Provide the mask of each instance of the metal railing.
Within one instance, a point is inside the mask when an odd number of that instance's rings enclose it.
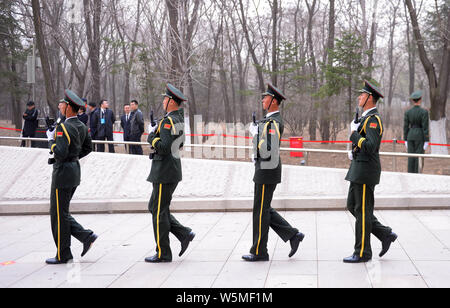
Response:
[[[379,156],[393,157],[393,170],[396,171],[396,163],[395,159],[398,157],[412,157],[426,159],[432,158],[439,159],[450,159],[450,155],[424,154],[409,153],[389,152],[380,152]],[[348,154],[348,150],[336,150],[320,149],[298,148],[289,148],[281,147],[280,150],[281,151],[313,153],[345,154],[346,155]],[[227,145],[205,144],[186,144],[184,148],[194,148],[198,147],[203,148],[213,148],[253,150],[253,146],[239,146]],[[130,145],[150,146],[150,144],[146,142],[115,141],[92,140],[93,144],[107,144]],[[0,136],[0,140],[7,140],[26,141],[26,146],[30,147],[32,141],[43,142],[47,142],[49,141],[45,138],[12,137]],[[395,149],[395,141],[394,143],[394,151]]]

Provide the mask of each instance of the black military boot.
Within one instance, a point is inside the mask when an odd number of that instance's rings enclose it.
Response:
[[[343,259],[343,262],[346,263],[363,263],[367,262],[371,260],[371,258],[363,257],[362,258],[359,256],[355,254],[351,256]]]
[[[158,263],[171,262],[170,260],[166,260],[159,258],[158,259],[158,255],[153,255],[155,256],[145,258],[145,262],[150,263]]]
[[[46,264],[51,265],[67,264],[68,262],[72,260],[73,259],[63,260],[58,260],[58,259],[56,256],[55,258],[51,258],[46,260]]]
[[[388,251],[392,243],[395,242],[398,237],[395,233],[392,232],[387,238],[382,241],[382,249],[379,255],[379,257],[381,257],[385,255]]]
[[[302,242],[305,236],[303,233],[299,232],[294,237],[290,239],[291,250],[289,254],[289,258],[291,257],[297,252],[300,242]]]
[[[250,255],[246,255],[242,256],[242,260],[243,258],[245,261],[252,262],[265,261],[269,261],[269,255],[264,255],[258,256],[260,255],[248,254]]]
[[[196,234],[194,232],[190,232],[186,239],[181,242],[181,250],[179,254],[179,257],[181,257],[187,249],[190,243],[195,237]]]
[[[83,250],[81,256],[82,257],[88,252],[92,245],[96,240],[98,237],[97,235],[93,233],[88,238],[83,244]]]

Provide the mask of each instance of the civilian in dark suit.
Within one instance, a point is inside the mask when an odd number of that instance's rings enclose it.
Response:
[[[88,126],[91,139],[94,139],[94,137],[96,130],[96,125],[93,125],[94,121],[93,123],[92,118],[94,114],[97,109],[97,105],[94,103],[92,102],[88,104],[88,111],[87,109],[88,117],[88,122],[87,126]],[[93,151],[95,151],[96,145],[97,144],[92,143]]]
[[[34,138],[35,136],[36,130],[38,126],[38,111],[35,107],[35,102],[31,101],[27,103],[27,109],[23,115],[24,123],[22,134],[22,137],[29,137]],[[25,141],[22,141],[21,147],[25,147]],[[36,145],[32,141],[31,146],[33,147]]]
[[[94,133],[93,140],[102,140],[113,141],[113,125],[115,122],[115,118],[114,114],[108,107],[109,105],[107,100],[102,100],[99,107],[94,113],[91,118],[91,127],[94,126]],[[97,152],[105,152],[105,144],[97,144]],[[111,153],[115,153],[114,146],[113,144],[108,144],[110,154]]]
[[[138,108],[138,102],[134,99],[130,104],[131,111],[130,130],[130,141],[139,142],[141,141],[141,137],[144,131],[144,121],[142,112]],[[143,151],[141,145],[130,145],[130,154],[143,155]]]
[[[130,108],[130,104],[128,103],[127,102],[124,106],[124,115],[121,116],[121,126],[123,130],[123,133],[124,141],[130,141],[130,123],[131,117]],[[129,146],[125,145],[126,152],[128,152],[128,147]]]

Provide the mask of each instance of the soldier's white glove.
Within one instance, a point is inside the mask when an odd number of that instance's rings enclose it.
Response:
[[[360,124],[361,123],[354,123],[354,121],[352,121],[350,125],[351,129],[351,132],[356,131],[357,131]]]
[[[258,133],[258,125],[257,125],[253,123],[252,123],[249,128],[249,131],[250,133],[253,137],[257,135]]]
[[[255,156],[256,155],[252,153],[251,156],[251,158],[252,162],[256,162]]]
[[[427,150],[428,146],[429,146],[429,142],[425,142],[424,145],[423,149],[425,150],[423,151]]]
[[[152,126],[150,123],[149,128],[149,132],[150,134],[156,131],[158,127],[158,126],[156,123],[155,126]]]
[[[353,159],[353,155],[352,151],[348,151],[348,157],[351,162]]]
[[[54,140],[54,139],[56,128],[53,131],[47,130],[46,134],[47,136],[48,141]]]
[[[407,151],[408,149],[407,140],[406,142],[405,140],[405,145]]]

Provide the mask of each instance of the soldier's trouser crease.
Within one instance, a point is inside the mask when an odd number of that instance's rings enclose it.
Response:
[[[349,189],[347,204],[347,208],[356,219],[355,226],[355,239],[354,254],[362,257],[371,258],[372,254],[370,239],[372,233],[375,236],[381,241],[388,237],[391,233],[392,229],[381,224],[374,215],[374,193],[375,185],[351,183]]]
[[[57,249],[57,259],[64,262],[73,258],[70,247],[71,247],[71,236],[75,237],[78,240],[83,243],[94,231],[84,229],[70,214],[69,210],[70,202],[76,190],[76,187],[72,188],[57,189],[52,185],[50,200],[50,212],[52,233]]]
[[[424,152],[423,148],[424,144],[424,141],[410,140],[407,145],[408,149],[408,153],[410,153],[423,154]],[[408,157],[408,173],[418,173],[419,171],[419,158],[415,157]]]
[[[268,254],[267,246],[269,230],[269,226],[277,233],[285,243],[299,232],[298,229],[294,228],[274,209],[271,206],[274,191],[275,191],[277,184],[255,184],[254,195],[253,218],[253,245],[250,250],[250,253],[259,256],[264,256]]]
[[[156,253],[160,259],[171,261],[172,259],[172,253],[170,247],[169,233],[173,233],[180,242],[187,238],[192,230],[191,229],[180,224],[170,212],[170,205],[172,198],[172,196],[178,184],[179,183],[167,184],[163,184],[153,183],[153,191],[148,205],[150,213],[152,213],[154,234],[156,245]]]

